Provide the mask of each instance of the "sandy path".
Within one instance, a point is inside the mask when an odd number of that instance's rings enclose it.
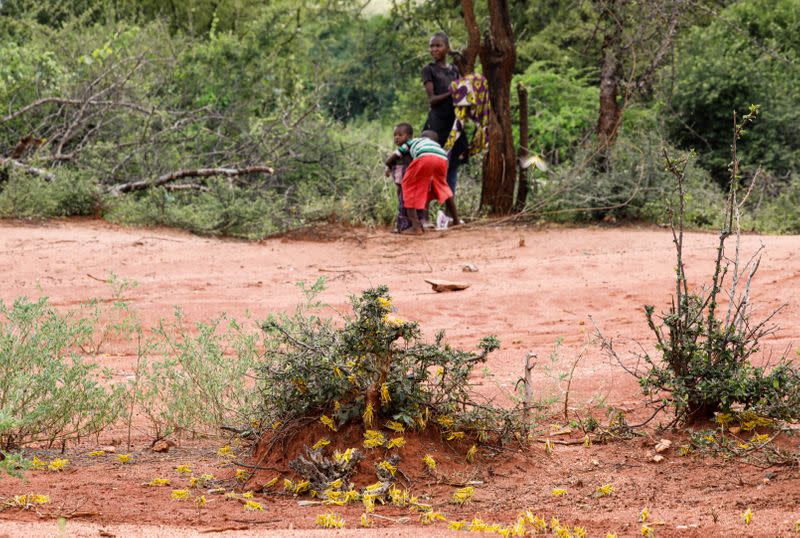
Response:
[[[302,299],[295,282],[328,277],[327,289],[320,298],[341,312],[347,308],[346,297],[374,284],[388,284],[402,317],[419,321],[427,337],[444,328],[453,344],[472,347],[483,335],[496,334],[504,344],[487,365],[496,378],[482,381],[487,392],[511,387],[521,373],[523,357],[528,350],[538,353],[537,390],[543,396],[559,389],[545,370],[556,341],[564,339],[554,371],[564,370],[585,347],[583,358],[576,369],[570,402],[579,407],[597,395],[626,409],[641,409],[636,383],[601,354],[592,336],[591,316],[607,335],[650,343],[641,308],[646,302],[662,308],[670,301],[674,262],[670,232],[652,227],[557,229],[509,228],[458,229],[420,239],[400,237],[381,231],[345,231],[333,242],[275,239],[257,243],[205,238],[173,230],[120,228],[95,219],[44,223],[0,222],[0,271],[5,277],[0,300],[46,295],[58,307],[73,308],[90,297],[109,298],[110,288],[99,280],[111,272],[140,284],[126,293],[149,326],[180,305],[189,321],[207,320],[223,312],[242,318],[248,311],[256,321],[271,312],[289,310]],[[755,506],[759,519],[747,534],[772,537],[799,517],[800,493],[796,473],[788,472],[770,485],[762,484],[763,472],[750,466],[726,467],[718,459],[675,459],[658,468],[646,463],[647,442],[634,441],[591,448],[565,447],[551,460],[534,453],[535,462],[486,487],[479,509],[511,518],[518,506],[538,506],[595,529],[627,529],[625,536],[639,534],[633,522],[640,506],[656,506],[667,523],[658,536],[732,535],[744,506]],[[143,491],[139,484],[157,473],[167,473],[181,457],[212,466],[216,446],[181,447],[163,459],[144,450],[146,439],[139,438],[141,462],[124,475],[110,462],[87,468],[77,465],[57,483],[48,475],[33,475],[30,483],[0,482],[0,494],[39,489],[69,504],[72,490],[107,491],[120,507],[97,498],[88,503],[99,512],[89,523],[68,522],[69,536],[97,536],[101,528],[117,536],[194,536],[180,521],[191,521],[191,508],[181,508],[177,519],[160,491]],[[766,343],[765,351],[778,354],[800,338],[800,237],[748,236],[742,239],[745,253],[764,243],[765,253],[752,296],[761,314],[788,302],[776,319],[782,329]],[[686,236],[686,264],[691,283],[711,275],[716,235],[692,232]],[[53,521],[32,524],[35,515],[7,513],[0,516],[0,536],[52,536],[56,533]],[[306,529],[313,514],[297,512],[292,500],[273,500],[275,508],[249,523],[285,529],[287,518]],[[133,363],[131,344],[117,342],[107,347],[99,360],[122,377],[131,374]],[[584,499],[586,490],[610,480],[620,485],[621,495],[600,506]],[[465,281],[471,287],[463,292],[436,294],[423,281],[426,277]],[[563,485],[583,492],[579,498],[551,498],[549,489]],[[217,526],[237,516],[221,505],[205,524]],[[430,528],[391,528],[392,535],[429,535]],[[701,525],[701,530],[678,531],[677,524]],[[461,272],[467,262],[480,268],[476,273]],[[721,522],[712,524],[710,513],[720,512]],[[364,535],[385,535],[385,528]]]
[[[128,293],[148,325],[170,315],[175,306],[180,306],[190,321],[205,320],[224,312],[241,318],[248,311],[258,321],[270,312],[289,310],[302,299],[296,283],[326,277],[329,281],[321,299],[340,311],[347,311],[346,297],[373,285],[388,284],[402,317],[420,321],[426,336],[444,328],[452,343],[472,347],[482,335],[497,334],[504,345],[487,364],[499,383],[507,388],[521,375],[524,353],[534,351],[545,366],[557,340],[564,339],[554,372],[570,364],[593,335],[590,315],[607,336],[651,342],[642,313],[643,303],[666,307],[673,285],[674,259],[670,232],[658,228],[571,229],[486,228],[429,234],[422,240],[400,237],[384,232],[351,232],[332,242],[274,239],[256,243],[205,238],[173,230],[124,229],[96,220],[40,224],[0,223],[0,273],[7,275],[0,297],[8,302],[21,295],[47,295],[56,306],[73,307],[86,298],[110,296],[109,286],[90,277],[105,278],[111,272],[140,284]],[[753,294],[759,312],[763,314],[784,303],[789,305],[775,318],[781,329],[768,343],[767,350],[779,354],[800,337],[800,237],[745,236],[742,249],[748,253],[765,244],[764,257]],[[572,382],[576,404],[598,394],[617,404],[636,396],[634,381],[600,353],[596,343],[589,343]],[[716,236],[709,233],[691,233],[686,236],[686,263],[689,282],[700,282],[711,274]],[[467,282],[472,286],[464,292],[436,294],[422,281],[426,278],[440,278]],[[131,366],[129,346],[110,347],[104,364],[117,368],[122,376]],[[548,375],[538,368],[542,388],[553,390]],[[476,273],[461,272],[467,262],[480,268]]]

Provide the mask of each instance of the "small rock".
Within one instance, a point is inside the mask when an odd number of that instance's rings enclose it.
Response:
[[[652,456],[651,461],[655,463],[659,463],[663,461],[664,459],[664,457],[658,454],[656,454]]]
[[[767,471],[764,475],[764,478],[770,480],[775,479],[773,478],[777,477],[777,473],[771,471]]]
[[[100,448],[103,452],[110,453],[115,453],[116,451],[116,447],[112,445],[107,445],[105,446],[101,446]]]
[[[463,266],[462,269],[463,272],[478,272],[479,270],[477,266],[471,263],[470,263]]]
[[[663,452],[670,448],[670,447],[672,443],[670,440],[666,439],[662,439],[656,444],[655,448],[655,452],[659,453]]]

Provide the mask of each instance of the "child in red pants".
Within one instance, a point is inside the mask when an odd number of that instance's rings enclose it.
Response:
[[[406,155],[410,155],[413,160],[406,170],[402,183],[403,199],[407,217],[411,224],[411,228],[400,233],[418,235],[423,234],[423,229],[417,217],[417,210],[425,209],[429,200],[429,194],[445,205],[453,221],[452,226],[460,224],[453,198],[453,193],[446,181],[448,162],[447,154],[438,143],[436,133],[430,130],[422,131],[421,137],[409,140],[399,146],[395,152],[388,158],[385,164],[390,167],[399,159]]]

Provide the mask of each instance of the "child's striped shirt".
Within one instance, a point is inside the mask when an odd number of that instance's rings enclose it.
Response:
[[[428,138],[421,137],[409,140],[398,147],[395,154],[401,157],[409,153],[414,160],[424,155],[435,155],[446,160],[447,158],[447,154],[438,143]]]

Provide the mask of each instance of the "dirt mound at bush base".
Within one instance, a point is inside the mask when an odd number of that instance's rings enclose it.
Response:
[[[485,481],[491,477],[497,466],[515,466],[521,458],[519,451],[503,451],[502,461],[494,461],[493,456],[499,452],[492,448],[479,448],[473,464],[467,461],[466,454],[474,442],[470,440],[446,441],[436,427],[429,427],[422,432],[412,431],[397,433],[387,429],[380,430],[388,440],[402,436],[406,443],[400,448],[387,449],[382,447],[371,449],[364,448],[364,427],[360,424],[349,424],[334,432],[317,420],[276,432],[268,432],[256,443],[251,464],[257,467],[247,486],[259,488],[277,475],[293,479],[300,478],[289,467],[289,463],[323,438],[331,442],[323,448],[324,455],[329,456],[336,451],[343,452],[350,448],[358,448],[366,457],[356,466],[352,479],[353,484],[359,489],[376,482],[376,465],[394,454],[401,456],[398,466],[398,486],[408,486],[407,482],[440,482],[456,484],[466,484],[471,481]],[[423,461],[425,455],[430,455],[436,462],[436,469],[431,471]],[[481,465],[489,461],[491,465]],[[283,487],[279,484],[273,487]]]

